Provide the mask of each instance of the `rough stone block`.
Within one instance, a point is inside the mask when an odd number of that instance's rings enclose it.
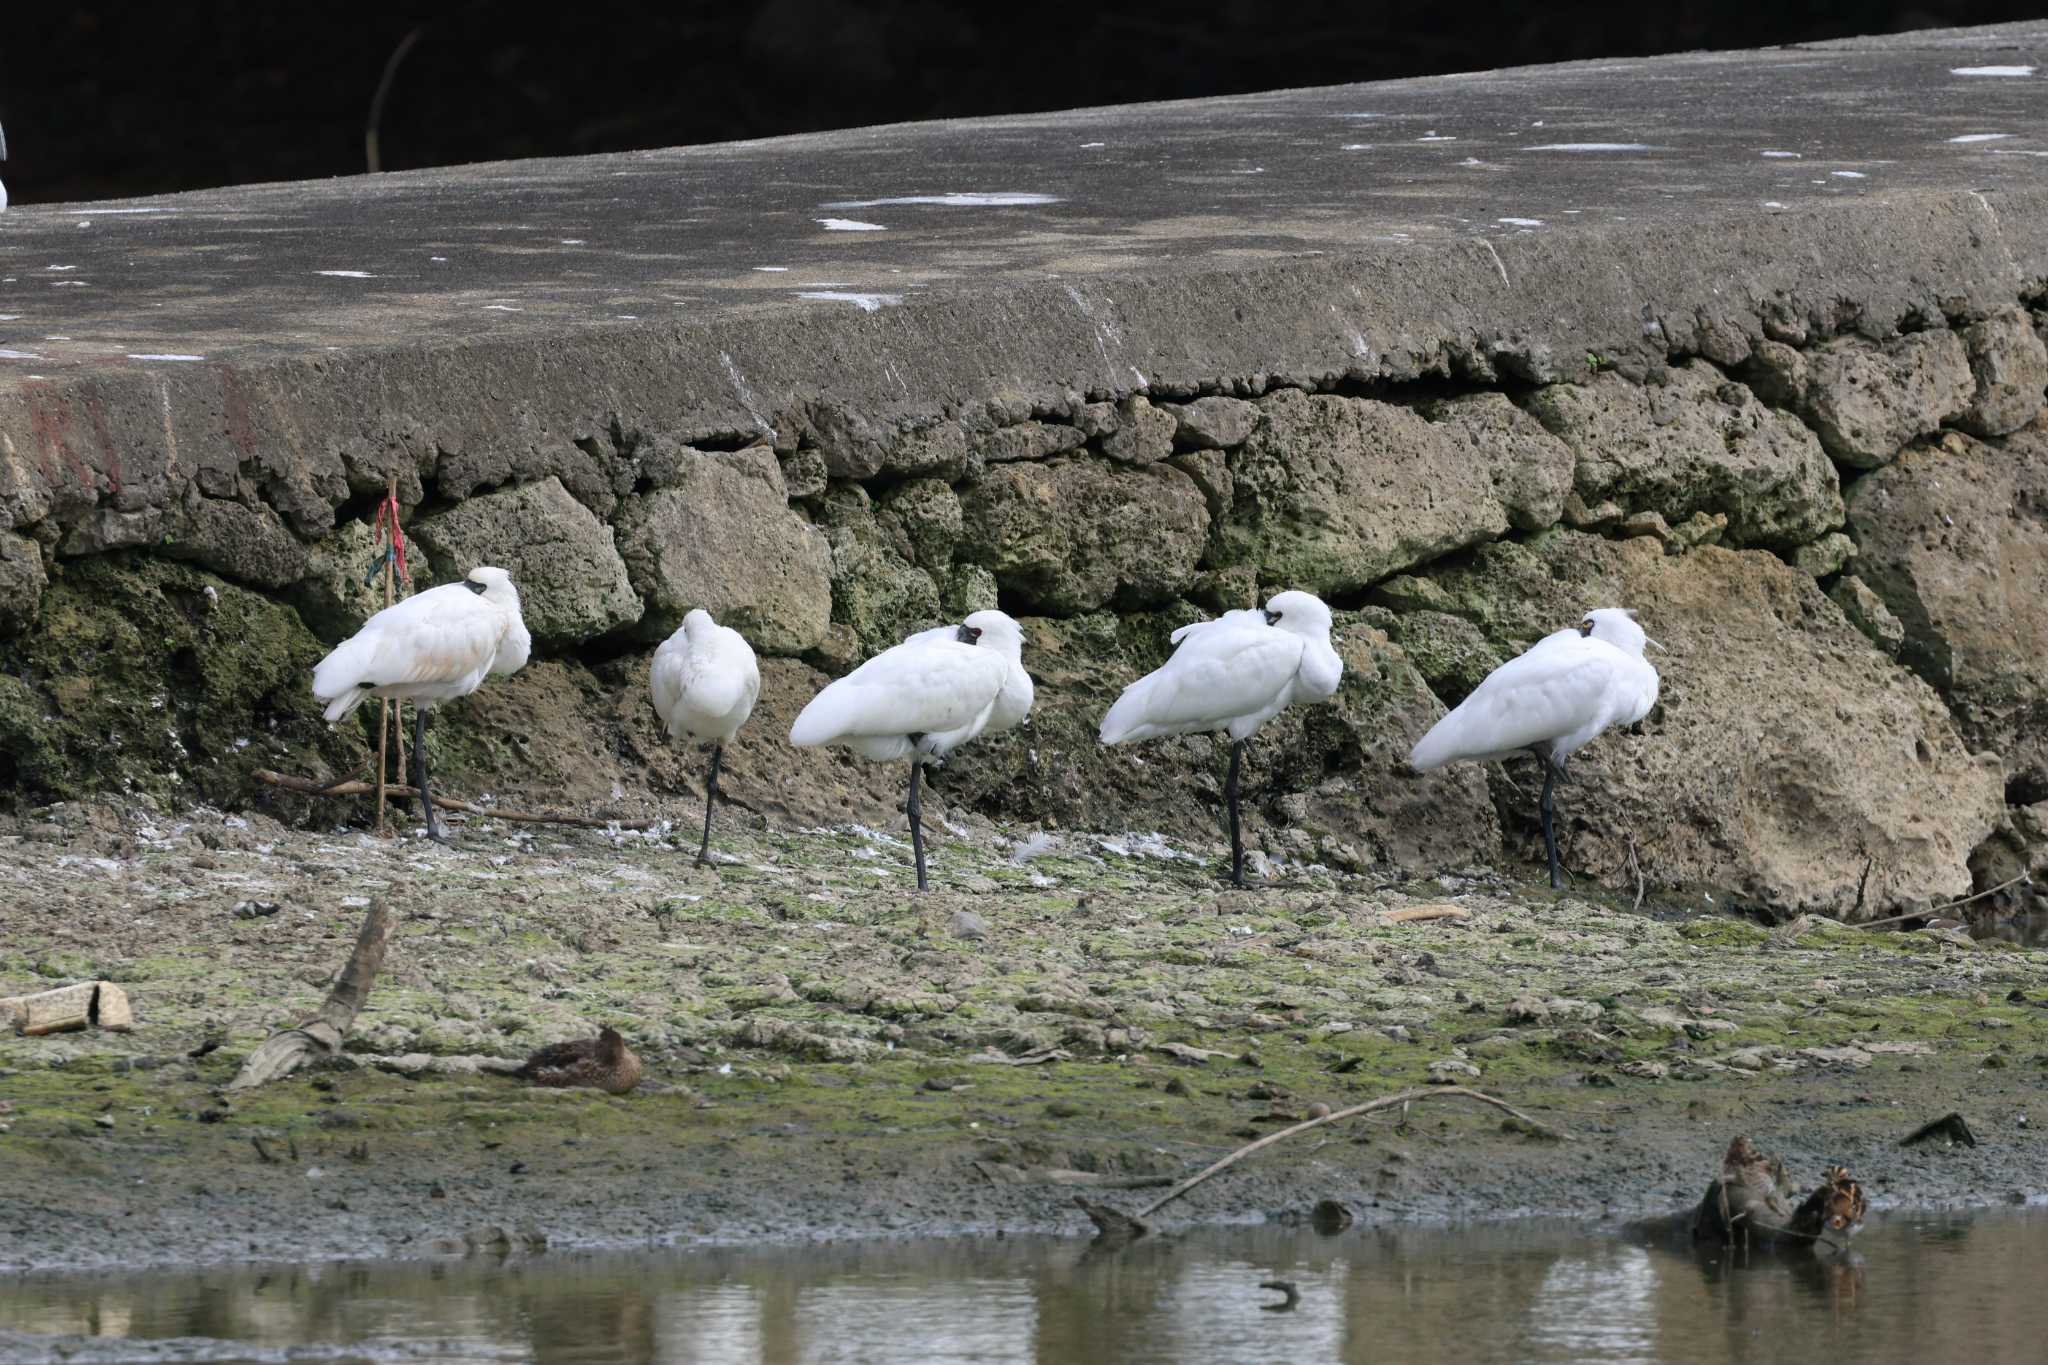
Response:
[[[1166,458],[1172,453],[1176,421],[1172,415],[1155,407],[1145,397],[1133,395],[1118,404],[1118,428],[1102,440],[1103,453],[1120,462],[1132,464],[1150,464]]]
[[[1981,436],[2003,435],[2027,425],[2041,410],[2048,383],[2048,348],[2036,334],[2025,310],[2014,308],[1966,328],[1963,337],[1976,387],[1972,402],[1957,422],[1965,429]]]
[[[309,569],[306,547],[271,509],[228,500],[200,497],[194,489],[180,506],[165,515],[164,550],[171,557],[195,562],[225,577],[260,588],[278,589],[296,582]]]
[[[1911,440],[1934,431],[1969,408],[1978,388],[1961,338],[1949,330],[1913,333],[1880,347],[1859,338],[1838,338],[1807,354],[1806,413],[1830,455],[1845,464],[1862,469],[1876,468],[1892,460]]]
[[[975,449],[978,456],[986,463],[1043,459],[1081,447],[1087,440],[1087,434],[1075,426],[1034,421],[1025,421],[1001,428],[981,438]]]
[[[32,626],[39,616],[41,595],[47,583],[40,547],[31,538],[0,530],[0,635],[10,634]]]
[[[1132,606],[1162,603],[1190,585],[1209,533],[1208,508],[1202,492],[1188,475],[1166,463],[1131,468],[1084,458],[1042,463],[1014,463],[992,467],[980,480],[961,489],[965,517],[959,557],[990,569],[1004,589],[1029,606],[1060,613],[1091,610],[1116,601]]]
[[[798,655],[824,638],[832,611],[830,555],[824,534],[788,508],[780,467],[772,451],[759,447],[736,452],[701,454],[682,475],[678,486],[625,500],[616,519],[619,550],[632,584],[647,604],[638,632],[645,638],[662,638],[673,631],[689,609],[700,606],[747,637],[757,652]]]
[[[1570,448],[1549,433],[1537,419],[1519,409],[1502,393],[1480,393],[1426,405],[1423,413],[1451,439],[1462,461],[1482,464],[1490,474],[1496,494],[1511,523],[1520,530],[1541,530],[1557,523],[1563,514],[1565,499],[1573,488],[1575,458]]]
[[[1183,404],[1162,404],[1161,409],[1174,417],[1176,422],[1175,441],[1179,447],[1194,450],[1235,448],[1246,440],[1256,424],[1258,412],[1256,405],[1244,400],[1220,396],[1208,396]]]
[[[1234,491],[1232,515],[1218,529],[1220,565],[1253,564],[1261,582],[1328,594],[1354,591],[1401,569],[1502,534],[1511,524],[1495,488],[1494,465],[1514,459],[1508,451],[1474,449],[1453,429],[1440,429],[1414,410],[1386,403],[1283,389],[1261,400],[1259,425],[1230,462]]]
[[[1849,512],[1860,548],[1856,572],[1904,627],[1900,657],[1944,694],[1969,742],[2002,754],[2010,781],[2048,795],[2048,431],[2037,425],[1991,444],[1953,433],[1938,446],[1919,447],[1856,484]]]
[[[614,532],[567,492],[553,475],[542,481],[469,499],[448,511],[416,522],[410,533],[431,558],[436,580],[454,582],[482,564],[506,568],[519,592],[524,620],[535,640],[555,645],[581,642],[639,620],[643,607],[616,547]]]
[[[1813,434],[1791,415],[1769,408],[1706,361],[1695,361],[1666,371],[1666,383],[1639,385],[1603,372],[1584,385],[1554,385],[1538,390],[1529,401],[1534,414],[1576,454],[1575,492],[1588,509],[1610,502],[1625,510],[1656,510],[1674,527],[1701,513],[1728,515],[1727,539],[1736,544],[1791,548],[1842,525],[1843,509],[1838,476]]]

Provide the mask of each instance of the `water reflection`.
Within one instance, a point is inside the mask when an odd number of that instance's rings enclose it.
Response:
[[[1753,1254],[1571,1224],[1359,1229],[1335,1239],[1284,1229],[1219,1230],[1097,1255],[1080,1243],[1032,1240],[857,1245],[763,1253],[560,1254],[508,1261],[318,1265],[103,1277],[25,1276],[0,1284],[0,1359],[66,1360],[83,1337],[126,1338],[87,1345],[87,1359],[278,1360],[290,1347],[316,1347],[324,1359],[529,1360],[548,1365],[726,1365],[913,1360],[1068,1365],[1097,1361],[1723,1362],[1733,1365],[1834,1354],[1875,1365],[1949,1359],[2035,1359],[2048,1332],[2048,1300],[2032,1284],[2048,1234],[2048,1216],[2036,1211],[1974,1217],[1904,1216],[1875,1220],[1850,1257]],[[1301,1292],[1293,1311],[1266,1311],[1278,1297],[1256,1287],[1264,1279],[1292,1280]]]

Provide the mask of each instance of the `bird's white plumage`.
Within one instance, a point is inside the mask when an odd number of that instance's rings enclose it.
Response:
[[[995,611],[972,616],[1001,619],[982,626],[982,644],[963,643],[955,626],[923,631],[872,658],[851,673],[825,687],[800,713],[790,731],[790,743],[801,747],[840,743],[875,761],[892,761],[917,753],[936,760],[985,731],[1007,686],[1016,686],[1011,675],[1021,647],[1021,631],[1007,615]],[[989,638],[992,632],[1017,644],[1016,650]]]
[[[1163,666],[1128,686],[1101,721],[1100,741],[1109,744],[1175,734],[1224,730],[1233,741],[1246,738],[1286,706],[1317,703],[1335,694],[1343,667],[1329,641],[1329,608],[1310,593],[1284,592],[1274,596],[1263,609],[1235,610],[1213,621],[1193,623],[1173,633],[1178,648]]]
[[[1608,608],[1589,612],[1581,628],[1556,632],[1491,672],[1478,687],[1419,741],[1410,755],[1410,765],[1422,771],[1454,762],[1495,760],[1545,744],[1552,762],[1559,763],[1610,726],[1632,724],[1650,712],[1658,696],[1659,676],[1641,653],[1646,637],[1626,611]]]
[[[687,614],[682,625],[657,649],[650,669],[650,688],[654,707],[670,736],[729,742],[749,718],[761,688],[754,650],[736,630],[717,624],[706,610],[696,609]]]
[[[530,637],[523,623],[517,592],[503,568],[481,567],[471,571],[466,581],[433,588],[379,611],[315,666],[312,689],[316,698],[328,704],[323,714],[334,725],[370,697],[387,697],[427,707],[473,692],[489,674],[510,674],[524,665],[530,652]]]

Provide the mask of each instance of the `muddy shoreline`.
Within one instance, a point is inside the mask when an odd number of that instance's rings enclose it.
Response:
[[[1558,895],[1481,868],[1425,879],[1281,866],[1268,889],[1232,894],[1211,880],[1219,850],[1138,834],[1037,833],[970,820],[940,833],[931,896],[907,892],[907,847],[877,831],[734,832],[717,872],[693,870],[688,828],[637,836],[460,825],[458,851],[346,829],[290,830],[264,817],[98,802],[50,808],[0,828],[0,995],[99,977],[122,983],[136,1008],[136,1031],[0,1039],[0,1269],[79,1269],[208,1262],[464,1254],[489,1227],[574,1248],[1087,1230],[1076,1193],[1134,1210],[1158,1191],[1131,1185],[1184,1175],[1322,1101],[1336,1107],[1439,1078],[1478,1086],[1575,1135],[1565,1144],[1503,1126],[1498,1111],[1447,1101],[1316,1131],[1252,1158],[1172,1206],[1162,1223],[1296,1217],[1321,1198],[1345,1201],[1363,1221],[1656,1215],[1693,1201],[1732,1132],[1749,1132],[1807,1182],[1830,1160],[1850,1164],[1880,1207],[2017,1203],[2048,1188],[2037,1124],[2048,1073],[2048,953],[1943,933],[1871,934],[1812,920],[1770,930],[1688,903],[1613,904],[1599,891]],[[345,1062],[229,1098],[222,1089],[251,1047],[316,1006],[374,895],[403,919]],[[631,1096],[535,1090],[493,1075],[396,1075],[369,1055],[513,1055],[616,1024],[647,1062],[649,1079]],[[1950,1109],[1967,1114],[1980,1146],[1899,1149],[1898,1137]],[[1454,905],[1466,918],[1389,924],[1384,911]]]

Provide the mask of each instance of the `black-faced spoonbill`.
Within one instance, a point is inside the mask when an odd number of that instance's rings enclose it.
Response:
[[[739,632],[719,624],[702,608],[690,610],[683,623],[656,651],[649,676],[653,705],[670,736],[712,741],[711,760],[705,786],[704,828],[697,864],[709,865],[708,847],[723,744],[731,741],[749,717],[759,694],[760,682],[755,654]]]
[[[998,610],[971,614],[961,626],[922,632],[879,654],[821,691],[797,717],[789,737],[799,748],[839,743],[874,761],[912,760],[906,809],[911,830],[919,891],[928,888],[920,815],[921,770],[986,731],[1000,709],[1017,723],[1018,677],[1027,690],[1021,701],[1027,710],[1029,681],[1021,667],[1022,630],[1016,621]]]
[[[1230,763],[1225,788],[1230,823],[1233,885],[1244,887],[1244,854],[1239,805],[1239,776],[1245,742],[1259,727],[1288,706],[1319,703],[1333,696],[1342,678],[1342,664],[1330,643],[1331,611],[1318,597],[1303,591],[1286,591],[1273,596],[1262,609],[1234,610],[1213,621],[1192,623],[1172,633],[1177,649],[1163,666],[1130,685],[1104,716],[1098,737],[1103,744],[1196,732],[1223,732],[1231,739]]]
[[[315,666],[313,684],[314,697],[328,703],[324,714],[331,727],[372,697],[414,702],[414,760],[429,837],[445,844],[449,841],[430,794],[424,737],[427,709],[475,691],[489,674],[510,675],[527,663],[531,641],[521,615],[519,598],[506,569],[478,566],[461,582],[439,586],[380,610]]]
[[[1659,674],[1642,655],[1648,638],[1627,609],[1606,608],[1589,611],[1576,628],[1557,631],[1491,672],[1468,697],[1438,722],[1415,746],[1408,762],[1419,771],[1457,762],[1504,759],[1526,750],[1543,764],[1545,775],[1539,806],[1552,889],[1562,885],[1558,847],[1554,831],[1553,791],[1569,756],[1612,725],[1630,725],[1648,714],[1658,698]]]

